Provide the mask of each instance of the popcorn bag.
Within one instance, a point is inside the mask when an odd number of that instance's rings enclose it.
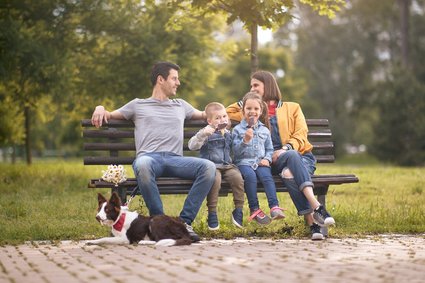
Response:
[[[123,182],[126,181],[126,173],[124,167],[121,165],[109,165],[107,169],[108,170],[102,170],[103,176],[102,174],[102,179],[103,181],[114,183],[116,187],[118,184]]]

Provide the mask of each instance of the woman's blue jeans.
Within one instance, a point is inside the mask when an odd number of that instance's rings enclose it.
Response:
[[[214,163],[208,160],[194,157],[185,157],[169,152],[158,152],[154,153],[148,153],[138,156],[133,163],[133,168],[141,194],[149,210],[150,215],[155,215],[164,214],[162,201],[160,195],[157,185],[156,178],[161,176],[172,177],[178,177],[186,179],[194,180],[193,184],[187,196],[182,210],[180,216],[187,224],[191,225],[195,218],[203,202],[210,190],[215,180],[215,174],[216,168]]]
[[[251,212],[257,210],[259,207],[259,203],[257,195],[257,177],[260,181],[264,187],[270,209],[271,208],[279,205],[277,197],[275,184],[272,176],[270,167],[260,166],[259,165],[255,171],[251,166],[245,165],[240,165],[238,167],[244,180],[244,186],[245,192],[247,196],[249,207]]]
[[[303,189],[308,186],[314,187],[311,178],[315,170],[316,159],[312,153],[307,153],[303,155],[294,150],[290,150],[280,155],[277,161],[273,163],[273,173],[280,175],[284,184],[288,189],[289,194],[298,211],[298,215],[304,215],[312,213],[312,209],[308,201],[303,192]],[[290,170],[294,178],[286,178],[280,173],[286,168]]]

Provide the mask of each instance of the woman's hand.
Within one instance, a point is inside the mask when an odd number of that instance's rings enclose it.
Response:
[[[272,156],[272,163],[275,163],[281,154],[285,153],[288,150],[284,149],[280,149],[275,151],[274,152]]]

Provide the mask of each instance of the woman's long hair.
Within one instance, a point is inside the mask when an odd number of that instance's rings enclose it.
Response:
[[[262,82],[264,85],[264,94],[262,98],[265,102],[274,101],[279,102],[282,98],[282,96],[279,87],[275,78],[271,72],[260,70],[258,71],[257,71],[251,75],[251,79],[255,79]]]

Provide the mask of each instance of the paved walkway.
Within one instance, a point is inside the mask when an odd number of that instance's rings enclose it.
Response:
[[[0,282],[34,283],[41,282],[65,283],[70,282],[225,282],[301,282],[305,283],[330,282],[405,282],[414,283],[425,282],[425,235],[413,236],[397,236],[393,235],[362,239],[331,239],[321,242],[315,242],[308,240],[249,240],[239,239],[228,241],[221,240],[205,241],[190,246],[176,247],[130,246],[87,246],[82,242],[73,242],[65,241],[55,245],[42,243],[0,247]]]

